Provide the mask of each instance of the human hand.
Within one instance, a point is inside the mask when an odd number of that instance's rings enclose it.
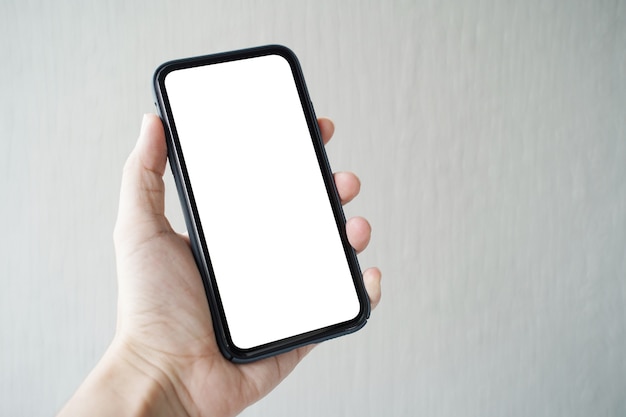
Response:
[[[217,346],[201,277],[193,257],[188,238],[173,231],[164,213],[164,187],[163,178],[166,166],[167,152],[162,123],[156,115],[145,115],[139,139],[124,168],[118,217],[114,233],[119,289],[117,330],[114,340],[104,357],[62,412],[69,415],[89,410],[89,414],[142,415],[232,416],[264,396],[288,375],[313,346],[309,345],[274,357],[243,365],[234,364],[223,357]],[[355,217],[346,223],[348,239],[357,252],[364,250],[369,242],[371,230],[366,219]],[[352,173],[335,173],[334,178],[343,205],[358,195],[360,185],[358,178]],[[363,271],[364,282],[373,308],[380,299],[380,272],[376,267]],[[334,130],[332,122],[327,119],[318,119],[324,143],[329,142]]]

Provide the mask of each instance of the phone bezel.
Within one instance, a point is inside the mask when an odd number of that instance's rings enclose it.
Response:
[[[364,326],[370,314],[370,305],[355,251],[349,243],[346,232],[345,218],[321,137],[312,103],[309,96],[298,59],[290,49],[281,45],[268,45],[258,47],[170,61],[159,66],[155,71],[153,78],[153,90],[156,108],[163,122],[167,140],[168,156],[181,203],[195,260],[201,274],[212,318],[217,343],[223,355],[231,361],[243,363],[265,358],[309,344],[318,342],[353,332]],[[228,330],[228,326],[211,264],[210,258],[190,183],[165,86],[165,78],[170,72],[182,69],[271,55],[279,55],[286,59],[290,66],[321,172],[352,277],[360,306],[359,314],[353,319],[315,330],[247,349],[241,349],[233,343]]]

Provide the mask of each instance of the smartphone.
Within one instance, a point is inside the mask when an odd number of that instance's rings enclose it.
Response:
[[[353,332],[364,326],[369,316],[370,306],[356,255],[346,236],[345,219],[324,148],[313,108],[298,60],[293,52],[284,46],[271,45],[172,61],[158,66],[153,78],[155,103],[166,132],[169,160],[177,187],[195,259],[202,277],[218,345],[223,355],[233,362],[247,362],[278,354],[305,345]]]

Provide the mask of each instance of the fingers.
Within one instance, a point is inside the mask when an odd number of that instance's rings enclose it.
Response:
[[[165,189],[162,177],[165,171],[167,155],[167,148],[162,124],[158,116],[150,114],[144,116],[139,137],[135,147],[125,163],[122,179],[118,217],[116,226],[115,235],[124,235],[128,228],[140,225],[148,226],[141,231],[145,234],[152,234],[169,229],[169,224],[164,216],[164,195]]]
[[[382,276],[381,272],[378,268],[374,267],[368,269],[363,272],[363,276],[364,282],[370,300],[372,310],[377,306],[380,301],[381,297],[381,280]]]
[[[353,173],[347,172],[339,172],[334,174],[334,178],[341,201],[342,204],[345,204],[352,200],[360,192],[360,180]],[[318,118],[318,123],[324,144],[328,143],[332,137],[335,129],[334,124],[329,118]]]
[[[351,245],[355,250],[358,253],[362,252],[367,246],[370,240],[371,234],[371,226],[365,218],[361,217],[353,217],[346,222],[346,230],[348,239]]]
[[[330,119],[326,118],[318,118],[318,124],[322,137],[323,143],[326,144],[330,141],[335,129],[334,124]]]
[[[167,156],[167,146],[165,140],[165,136],[162,123],[159,117],[154,114],[145,114],[143,118],[140,134],[134,151],[140,159],[144,169],[151,171],[162,177],[165,171]]]
[[[359,178],[354,174],[350,172],[338,172],[334,174],[334,179],[339,196],[340,196],[341,204],[345,205],[357,196],[360,190],[361,184]]]

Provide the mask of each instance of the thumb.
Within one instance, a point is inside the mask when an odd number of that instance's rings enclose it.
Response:
[[[116,240],[123,239],[132,235],[140,240],[145,240],[157,234],[172,230],[164,215],[164,198],[165,188],[163,180],[166,165],[167,149],[163,127],[160,119],[155,114],[146,114],[143,118],[140,134],[135,147],[129,156],[124,167],[122,179],[118,216],[114,234]]]

